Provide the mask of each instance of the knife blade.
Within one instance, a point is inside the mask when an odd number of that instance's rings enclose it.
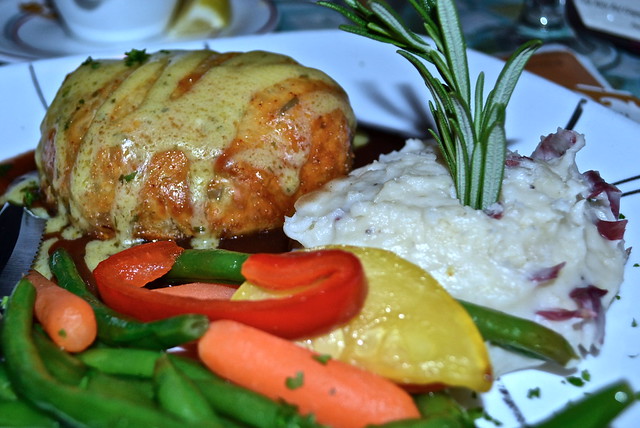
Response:
[[[0,245],[0,273],[9,259],[12,253],[19,235],[19,230],[23,208],[7,202],[5,203],[0,211],[0,236],[2,240],[2,245]]]
[[[2,230],[7,230],[11,234],[17,233],[17,239],[10,255],[0,274],[0,297],[10,295],[14,287],[24,274],[28,272],[31,267],[39,248],[39,247],[46,224],[46,220],[35,216],[23,208],[14,206],[20,210],[12,209],[12,216],[2,217]],[[7,245],[4,234],[1,236],[3,246]],[[5,226],[5,219],[7,222]]]

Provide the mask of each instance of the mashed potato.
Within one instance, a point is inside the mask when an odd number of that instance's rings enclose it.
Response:
[[[623,278],[623,270],[627,257],[622,237],[625,221],[618,221],[619,192],[599,178],[596,172],[580,173],[575,162],[575,154],[584,144],[583,137],[569,131],[560,130],[544,139],[531,157],[508,153],[501,201],[486,212],[461,205],[456,197],[452,180],[447,169],[438,159],[434,147],[410,139],[401,151],[381,156],[379,161],[353,171],[347,178],[332,181],[325,188],[302,197],[296,204],[296,213],[285,221],[285,233],[306,247],[333,244],[346,244],[386,248],[419,265],[432,274],[453,296],[539,322],[563,334],[574,347],[589,351],[603,340],[605,310],[615,296]]]

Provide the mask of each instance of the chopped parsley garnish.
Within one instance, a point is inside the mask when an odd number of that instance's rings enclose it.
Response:
[[[540,398],[541,394],[540,388],[539,387],[528,389],[527,398],[531,399],[532,398]]]
[[[95,60],[90,56],[80,65],[83,66],[89,66],[93,69],[99,68],[101,64],[100,62]]]
[[[313,358],[314,359],[322,364],[324,364],[326,365],[328,361],[332,359],[331,355],[327,354],[321,354],[319,355],[314,355]]]
[[[567,382],[574,386],[581,387],[585,385],[585,383],[590,381],[591,380],[591,376],[589,372],[587,370],[583,370],[580,375],[581,376],[570,376],[566,378]]]
[[[146,49],[141,50],[133,49],[130,51],[125,53],[125,59],[124,61],[126,66],[132,66],[138,64],[143,64],[149,59],[151,55],[146,52]]]
[[[287,377],[285,383],[287,388],[293,390],[302,387],[304,383],[304,373],[300,371],[298,371],[294,377]]]
[[[137,170],[133,172],[125,175],[124,174],[119,177],[119,181],[122,182],[130,182],[134,179],[137,174]]]
[[[30,208],[33,204],[35,202],[40,199],[40,189],[37,184],[33,184],[28,186],[20,190],[23,194],[23,202],[25,207]]]
[[[575,376],[571,376],[566,378],[567,382],[575,386],[580,387],[584,386],[585,382],[579,377]]]

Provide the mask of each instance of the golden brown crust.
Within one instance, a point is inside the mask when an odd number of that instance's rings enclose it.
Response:
[[[121,61],[107,61],[92,69],[85,65],[67,77],[42,124],[42,137],[36,156],[47,200],[68,216],[71,222],[87,233],[103,239],[118,236],[123,239],[181,239],[197,236],[209,239],[240,235],[281,226],[285,215],[291,215],[297,197],[349,172],[352,159],[351,142],[355,121],[346,93],[324,73],[301,66],[288,57],[264,52],[218,54],[210,51],[157,53],[143,65],[127,66]]]

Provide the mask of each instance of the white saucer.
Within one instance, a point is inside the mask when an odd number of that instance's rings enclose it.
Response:
[[[94,52],[120,50],[126,51],[141,45],[151,45],[182,41],[168,36],[163,36],[143,41],[128,42],[113,44],[102,44],[83,41],[73,38],[67,33],[58,20],[44,13],[38,13],[23,10],[20,6],[23,0],[0,0],[0,27],[3,31],[0,35],[0,62],[17,62]],[[219,33],[215,37],[225,37],[252,34],[262,34],[274,30],[278,22],[277,10],[272,0],[232,0],[232,21],[229,26]],[[43,4],[42,8],[45,13],[47,9]]]

